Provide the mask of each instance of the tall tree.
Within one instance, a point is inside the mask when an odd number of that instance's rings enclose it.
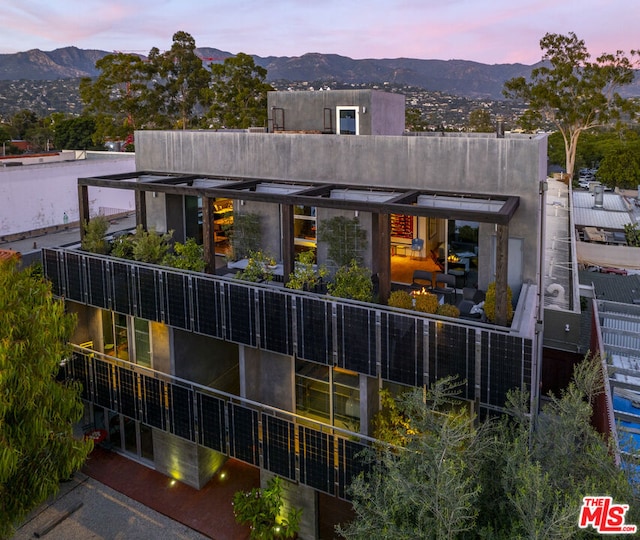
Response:
[[[96,62],[96,66],[100,71],[100,75],[94,80],[85,77],[80,83],[80,95],[85,105],[85,112],[97,115],[97,126],[94,143],[98,140],[113,138],[123,139],[132,134],[134,130],[143,127],[149,116],[150,105],[149,84],[152,73],[143,58],[135,54],[118,52],[104,57]]]
[[[612,188],[618,187],[626,189],[635,189],[640,183],[640,158],[638,157],[640,150],[640,145],[636,142],[635,144],[621,145],[608,151],[600,163],[596,174],[596,178],[606,185]]]
[[[566,171],[571,176],[574,172],[577,146],[581,133],[595,127],[608,125],[625,114],[634,112],[633,102],[618,95],[618,89],[633,82],[636,51],[631,51],[631,60],[622,50],[612,54],[604,53],[593,62],[583,40],[578,39],[572,31],[567,35],[547,33],[539,42],[546,63],[532,70],[530,81],[521,76],[505,82],[504,93],[506,97],[525,100],[530,106],[522,121],[529,127],[540,126],[542,119],[552,123],[562,135],[565,146]]]
[[[0,538],[8,537],[16,523],[25,517],[28,512],[58,490],[60,480],[67,478],[82,465],[92,447],[92,442],[74,438],[71,426],[82,417],[83,409],[77,384],[56,381],[62,359],[69,353],[67,344],[75,323],[75,318],[65,313],[64,302],[53,298],[50,284],[28,270],[18,271],[16,262],[1,262],[0,267]]]
[[[213,127],[240,128],[246,128],[254,126],[265,126],[267,117],[267,92],[274,89],[266,81],[267,70],[261,66],[256,66],[252,57],[242,52],[233,57],[228,58],[221,64],[211,64],[212,84],[207,96],[211,105],[207,115]]]
[[[60,120],[55,124],[54,139],[54,144],[57,149],[90,149],[100,145],[94,144],[94,139],[96,128],[96,122],[94,117],[85,116],[69,118]]]
[[[488,109],[473,109],[469,115],[469,131],[474,132],[487,133],[494,132],[495,128],[491,121],[491,115]]]
[[[203,94],[208,86],[211,76],[207,69],[203,66],[202,60],[195,52],[196,46],[194,38],[189,34],[183,31],[178,31],[173,36],[173,43],[170,50],[160,54],[157,49],[152,49],[149,56],[149,60],[159,77],[154,86],[155,104],[171,118],[172,127],[188,128],[193,122],[197,116],[197,108],[202,102]]]

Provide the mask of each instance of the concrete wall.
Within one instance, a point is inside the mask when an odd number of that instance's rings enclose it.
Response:
[[[471,137],[455,136],[420,137],[388,136],[353,137],[334,135],[220,133],[202,131],[141,131],[136,134],[137,145],[136,162],[138,169],[172,172],[329,182],[371,186],[426,189],[520,196],[520,205],[510,225],[510,237],[524,239],[523,279],[537,283],[539,214],[539,181],[546,179],[546,136]]]
[[[273,121],[281,122],[278,112],[273,111],[273,107],[284,109],[284,131],[312,131],[321,132],[329,127],[325,125],[325,115],[330,115],[331,133],[337,133],[336,108],[344,106],[358,108],[359,135],[400,135],[404,132],[405,122],[405,99],[404,95],[371,90],[332,90],[330,91],[320,91],[268,92],[269,131],[272,131]]]
[[[135,171],[134,154],[122,154],[119,159],[96,159],[67,162],[0,168],[0,236],[8,235],[63,224],[65,212],[70,222],[79,221],[78,206],[77,183],[78,177],[89,177]],[[101,207],[122,209],[131,211],[135,208],[133,191],[89,187],[90,212],[92,216],[97,215]]]
[[[160,430],[153,429],[153,441],[154,463],[156,470],[161,473],[197,489],[202,489],[226,460],[226,456]]]
[[[220,379],[228,380],[227,375],[231,369],[237,372],[238,362],[238,346],[232,343],[222,341],[173,328],[173,340],[174,368],[173,375],[200,384],[209,385]],[[219,388],[226,391],[226,388]]]
[[[241,355],[241,374],[244,390],[243,397],[252,400],[288,411],[295,412],[295,363],[293,357],[242,346],[244,354]]]

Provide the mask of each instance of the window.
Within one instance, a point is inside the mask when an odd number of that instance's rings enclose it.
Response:
[[[357,107],[336,107],[337,115],[337,134],[354,135],[359,135],[359,116]]]
[[[357,373],[338,368],[333,368],[301,360],[296,360],[296,412],[301,415],[357,432],[360,426],[360,402],[359,377]]]
[[[297,249],[306,250],[312,250],[316,248],[316,208],[298,205],[294,206],[294,243]]]
[[[151,367],[151,343],[149,327],[149,321],[128,316],[121,314],[103,310],[102,315],[104,350],[105,354],[124,360],[133,362],[146,367]],[[131,333],[128,329],[131,324]],[[129,336],[133,337],[130,342]]]

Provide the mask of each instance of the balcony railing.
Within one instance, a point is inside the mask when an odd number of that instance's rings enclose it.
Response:
[[[290,480],[299,482],[315,489],[348,500],[347,489],[353,478],[366,467],[358,454],[368,447],[372,439],[287,412],[227,394],[76,346],[72,357],[65,367],[67,377],[81,382],[83,399],[142,423],[255,466],[259,466]]]
[[[70,300],[169,325],[178,328],[224,340],[347,369],[393,382],[413,386],[429,385],[439,378],[454,375],[464,382],[461,397],[473,401],[482,409],[502,410],[509,390],[515,388],[530,389],[534,370],[534,340],[511,330],[472,322],[411,313],[379,305],[356,302],[215,276],[138,263],[66,249],[43,249],[44,274],[52,281],[54,293]]]

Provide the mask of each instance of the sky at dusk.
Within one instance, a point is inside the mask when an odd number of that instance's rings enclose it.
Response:
[[[154,46],[162,51],[170,48],[174,32],[184,31],[193,36],[198,47],[211,47],[234,53],[243,52],[260,56],[299,56],[309,52],[332,53],[357,59],[376,58],[465,59],[489,64],[516,63],[533,64],[541,59],[539,40],[547,32],[566,34],[572,31],[585,42],[593,58],[603,52],[628,51],[639,48],[640,1],[634,0],[257,0],[3,0],[0,12],[0,54],[39,49],[47,51],[69,46],[85,49],[147,53]]]

